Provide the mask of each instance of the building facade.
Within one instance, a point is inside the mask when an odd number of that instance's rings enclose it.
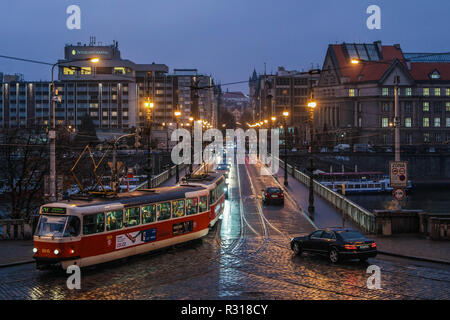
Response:
[[[260,121],[269,120],[273,117],[277,117],[277,124],[283,124],[283,112],[288,110],[289,116],[286,121],[289,130],[294,136],[295,145],[300,146],[307,143],[309,130],[308,117],[309,111],[307,105],[311,87],[315,86],[318,79],[318,75],[310,75],[306,72],[288,71],[283,67],[279,67],[276,74],[269,74],[257,75],[255,70],[249,81],[250,103],[253,113],[255,121]]]
[[[404,53],[399,45],[384,45],[380,42],[373,43],[329,45],[318,84],[314,91],[319,103],[315,117],[315,126],[322,145],[365,143],[373,145],[394,145],[394,78],[398,78],[400,139],[402,145],[416,146],[427,144],[442,144],[450,141],[450,54]],[[351,63],[352,59],[357,59],[358,64]]]
[[[179,106],[185,108],[184,117],[189,118],[190,106],[186,104],[185,94],[190,96],[192,91],[189,85],[185,86],[184,80],[191,81],[176,74],[169,74],[169,68],[163,64],[137,64],[129,60],[122,59],[117,42],[108,46],[99,46],[91,42],[91,45],[65,45],[65,60],[59,60],[57,79],[55,83],[58,98],[55,109],[56,124],[78,128],[83,117],[88,114],[98,129],[122,131],[134,127],[147,127],[147,113],[145,102],[150,101],[155,104],[151,114],[152,126],[163,126],[174,121],[173,111]],[[26,82],[19,79],[12,79],[1,84],[0,107],[0,128],[47,126],[52,124],[51,82]],[[214,110],[214,89],[211,88],[200,94],[199,101],[201,112],[210,121],[218,115]],[[201,76],[202,82],[213,83],[211,77]],[[89,60],[94,57],[99,58],[99,63],[93,63]]]

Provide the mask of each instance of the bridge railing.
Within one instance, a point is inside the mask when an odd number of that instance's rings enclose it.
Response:
[[[371,233],[375,233],[375,216],[374,214],[351,201],[344,196],[326,187],[315,180],[313,182],[313,190],[325,200],[336,208],[344,215],[348,217],[366,232]],[[288,164],[287,167],[287,172],[300,182],[307,186],[309,186],[310,177]],[[280,168],[284,168],[284,161],[279,160]]]

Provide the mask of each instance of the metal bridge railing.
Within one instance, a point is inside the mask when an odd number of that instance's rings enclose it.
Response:
[[[375,215],[369,211],[361,207],[344,196],[326,187],[315,180],[314,179],[313,184],[314,193],[316,193],[338,210],[344,215],[348,217],[366,232],[371,233],[375,233]],[[300,171],[287,164],[287,172],[297,180],[309,187],[309,177]],[[280,160],[280,168],[284,168],[284,161]]]

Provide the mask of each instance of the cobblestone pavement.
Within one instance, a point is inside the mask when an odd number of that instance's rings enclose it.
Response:
[[[61,271],[36,271],[33,264],[0,269],[0,299],[450,299],[450,268],[446,266],[427,264],[380,256],[365,263],[349,261],[333,266],[324,258],[312,255],[294,256],[289,247],[289,238],[294,235],[310,232],[313,228],[306,218],[296,210],[295,206],[287,201],[284,207],[261,207],[260,191],[264,186],[276,184],[271,176],[260,176],[255,165],[240,165],[238,169],[234,165],[230,178],[230,197],[221,221],[203,239],[148,255],[136,257],[82,270],[81,290],[69,290],[66,286],[67,275]],[[369,290],[366,285],[368,275],[365,270],[371,263],[381,267],[381,290]]]

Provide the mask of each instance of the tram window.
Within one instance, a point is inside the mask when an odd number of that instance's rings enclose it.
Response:
[[[117,210],[115,211],[107,212],[106,215],[106,230],[109,231],[114,230],[121,229],[123,225],[123,211],[121,210]]]
[[[171,203],[169,202],[165,202],[167,203],[161,203],[158,205],[157,220],[160,221],[170,219],[171,215]]]
[[[86,235],[104,232],[105,224],[105,218],[104,213],[99,213],[95,214],[85,215],[83,218],[83,234]]]
[[[201,196],[199,201],[199,204],[200,212],[204,212],[207,211],[208,207],[207,196]]]
[[[181,217],[185,215],[185,200],[179,200],[177,201],[173,201],[172,204],[172,208],[173,216],[174,218]]]
[[[212,205],[215,201],[216,200],[215,197],[216,189],[212,190],[210,192],[209,204]]]
[[[140,208],[138,207],[134,207],[136,208],[127,208],[125,211],[125,227],[135,226],[140,224]]]
[[[156,206],[154,203],[153,205],[145,206],[142,207],[142,223],[144,224],[154,222],[156,221]]]
[[[198,198],[191,198],[186,200],[186,214],[189,215],[195,214],[198,213]]]
[[[64,237],[75,237],[79,235],[80,233],[80,224],[81,226],[80,220],[78,217],[74,216],[69,216],[65,232],[64,233]]]

